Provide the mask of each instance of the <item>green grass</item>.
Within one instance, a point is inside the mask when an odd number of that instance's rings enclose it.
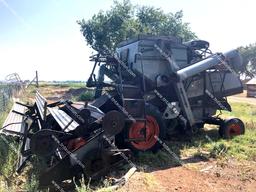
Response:
[[[15,142],[13,138],[2,136],[0,136],[0,171],[2,179],[7,185],[6,187],[11,187],[13,184],[15,176],[14,175],[15,170],[16,166],[16,163],[18,155],[17,151],[18,147],[17,143]]]
[[[256,122],[255,116],[256,114],[256,109],[255,105],[251,105],[246,103],[230,102],[229,102],[232,108],[232,112],[223,111],[223,115],[221,115],[225,117],[229,116],[233,116],[237,117],[241,119],[245,122],[249,122],[254,121]]]
[[[235,157],[235,159],[256,161],[256,120],[254,115],[256,112],[255,106],[249,104],[239,103],[230,103],[232,107],[232,112],[223,112],[222,117],[225,118],[230,117],[235,117],[239,118],[244,122],[245,126],[245,134],[243,135],[237,136],[229,140],[220,139],[217,134],[213,135],[209,135],[209,137],[213,141],[207,141],[207,138],[198,140],[202,142],[201,149],[210,152],[210,157]],[[207,134],[207,131],[204,133]],[[197,136],[197,138],[199,137],[201,136]],[[199,145],[194,145],[197,146]]]
[[[0,135],[0,182],[2,183],[0,186],[0,191],[11,191],[14,181],[15,176],[14,175],[15,170],[16,166],[16,162],[18,154],[17,153],[18,146],[14,139],[6,136]],[[0,128],[2,128],[4,122],[7,116],[11,109],[13,104],[12,100],[10,100],[5,109],[5,111],[0,112]],[[6,86],[1,84],[0,87],[2,88]]]
[[[72,82],[68,83],[70,82],[64,83],[57,83],[55,84],[43,82],[39,82],[39,88],[42,87],[57,87],[66,88],[64,87],[71,88],[82,88],[86,86],[85,83],[80,82],[78,83],[72,83],[74,82],[70,83]]]
[[[62,84],[59,84],[60,87],[64,87],[75,88],[84,88],[86,86],[85,83],[66,83]]]
[[[12,187],[14,180],[14,173],[15,171],[17,158],[18,156],[17,152],[18,146],[14,139],[10,137],[5,137],[7,136],[0,135],[0,181],[4,182],[6,186],[6,191]],[[13,103],[14,102],[10,101],[7,106],[6,111],[2,112],[0,115],[0,127],[2,128],[4,122],[7,116],[10,111],[13,104]]]
[[[10,100],[4,112],[0,112],[0,127],[1,129],[6,118],[12,107],[13,103],[13,102],[14,101]]]
[[[256,113],[256,109],[254,105],[247,104],[245,103],[241,103],[231,102],[232,110],[232,112],[224,112],[222,116],[226,117],[229,116],[234,116],[240,118],[245,124],[245,133],[246,134],[235,137],[233,139],[226,141],[228,140],[222,140],[218,142],[220,142],[224,145],[226,145],[228,149],[226,154],[240,159],[242,159],[256,161],[256,119],[255,117]]]

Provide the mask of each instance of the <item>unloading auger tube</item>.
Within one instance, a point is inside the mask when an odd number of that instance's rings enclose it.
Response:
[[[199,73],[216,66],[220,64],[223,64],[230,70],[234,69],[232,70],[239,69],[242,65],[242,60],[241,56],[237,50],[232,50],[223,54],[221,53],[217,53],[210,56],[201,61],[198,62],[187,67],[177,71],[177,73],[181,81],[193,76]]]

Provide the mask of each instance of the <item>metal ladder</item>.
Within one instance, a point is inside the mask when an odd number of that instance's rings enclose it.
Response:
[[[145,88],[145,83],[144,72],[142,63],[142,59],[141,61],[142,77],[141,81],[142,87],[142,89],[138,86],[127,84],[123,84],[123,80],[122,76],[121,65],[119,61],[118,64],[118,69],[120,81],[118,90],[121,97],[122,103],[122,104],[124,111],[123,111],[126,115],[127,116],[126,121],[129,122],[143,122],[144,126],[143,137],[139,138],[127,138],[126,141],[145,141],[146,137],[146,121],[147,123],[146,116],[146,109],[145,111],[146,106],[146,102],[144,98]]]

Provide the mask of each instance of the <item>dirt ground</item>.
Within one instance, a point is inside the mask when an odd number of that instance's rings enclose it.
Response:
[[[200,160],[195,163],[186,163],[182,166],[165,168],[166,169],[153,169],[145,170],[136,172],[130,179],[118,192],[138,192],[136,191],[145,192],[177,192],[175,191],[184,192],[256,192],[256,162],[249,162],[233,160],[231,159],[222,161],[211,159],[209,160]],[[64,88],[60,88],[54,91],[45,89],[40,89],[49,100],[54,100],[62,98],[67,98],[73,96],[74,91]],[[256,98],[246,98],[246,93],[245,93],[234,96],[228,98],[228,100],[236,102],[244,102],[256,105]],[[83,91],[81,90],[76,92]]]
[[[187,164],[179,167],[174,167],[162,170],[157,170],[149,173],[141,172],[136,172],[133,176],[125,186],[118,191],[123,192],[133,192],[138,191],[163,192],[171,192],[175,191],[184,192],[248,192],[256,192],[256,165],[250,162],[246,164],[232,161],[226,162],[224,166],[217,163],[217,161],[209,161],[207,162],[199,162],[192,165]]]

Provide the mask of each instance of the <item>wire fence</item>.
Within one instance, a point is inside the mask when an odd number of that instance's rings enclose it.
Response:
[[[23,85],[20,83],[10,83],[12,84],[5,83],[7,84],[2,83],[1,85],[0,83],[0,115],[6,111],[10,102],[14,97],[18,97],[18,96],[23,88]]]

